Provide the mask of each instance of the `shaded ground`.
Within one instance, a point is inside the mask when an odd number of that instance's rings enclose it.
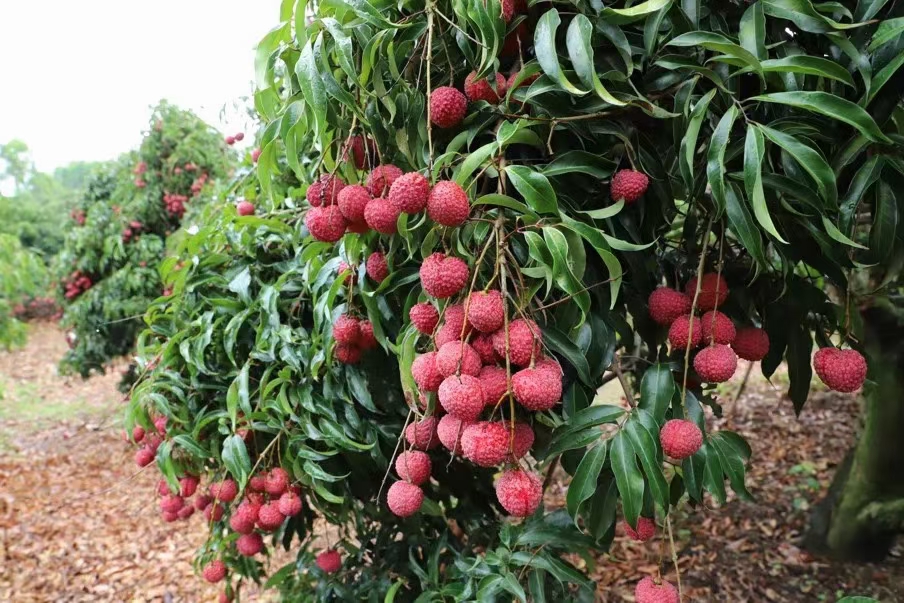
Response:
[[[197,578],[190,563],[194,551],[204,541],[206,529],[199,517],[170,525],[160,520],[153,491],[157,478],[154,471],[136,472],[131,447],[122,441],[118,424],[121,403],[115,386],[122,366],[116,366],[106,375],[85,381],[57,376],[56,363],[66,349],[61,331],[50,325],[33,325],[27,349],[0,355],[0,436],[0,601],[28,602],[123,601],[216,601],[216,591]],[[843,595],[871,595],[884,602],[904,602],[904,562],[901,548],[883,565],[838,564],[810,557],[796,546],[811,506],[819,500],[856,432],[857,403],[854,397],[820,393],[812,399],[798,421],[780,383],[774,391],[761,377],[756,368],[750,386],[728,418],[712,422],[715,427],[736,429],[749,439],[755,453],[748,480],[757,505],[732,500],[723,508],[700,508],[675,517],[674,524],[686,600],[711,602],[834,601]],[[619,538],[608,555],[598,560],[591,572],[600,585],[598,600],[610,602],[633,601],[633,586],[641,576],[654,574],[660,565],[660,542],[638,544]],[[546,504],[564,501],[564,484],[552,484]],[[662,558],[662,576],[675,582],[667,545]]]

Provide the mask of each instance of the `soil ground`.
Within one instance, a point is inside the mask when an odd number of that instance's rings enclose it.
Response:
[[[115,390],[124,363],[114,364],[106,375],[84,380],[59,376],[55,365],[66,349],[63,335],[54,324],[32,324],[28,347],[0,355],[0,548],[0,601],[22,602],[175,601],[215,601],[217,590],[203,583],[195,574],[190,558],[205,539],[206,525],[197,518],[168,525],[160,519],[153,493],[157,479],[154,470],[137,471],[132,458],[133,450],[120,436],[121,395]],[[754,452],[748,480],[757,504],[731,500],[721,509],[711,504],[676,516],[674,526],[683,586],[688,601],[740,603],[834,601],[846,595],[870,595],[885,603],[904,602],[904,547],[899,546],[883,565],[842,564],[811,556],[798,546],[810,510],[825,493],[835,468],[856,436],[859,411],[856,397],[817,392],[799,419],[795,417],[779,375],[769,385],[755,368],[746,393],[712,427],[736,429],[750,441]],[[598,600],[608,602],[633,601],[633,586],[640,577],[662,571],[663,577],[675,582],[668,546],[661,557],[659,544],[637,544],[618,537],[609,554],[595,560],[590,572],[599,583]],[[546,506],[564,504],[565,483],[559,479],[547,492]],[[724,399],[731,400],[737,384],[727,385]]]

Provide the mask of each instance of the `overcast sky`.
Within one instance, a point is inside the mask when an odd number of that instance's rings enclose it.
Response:
[[[150,3],[131,0],[0,0],[0,144],[16,137],[25,141],[39,170],[47,171],[75,160],[106,160],[137,146],[150,118],[149,106],[164,98],[191,110],[228,135],[250,127],[234,114],[221,122],[220,110],[240,97],[252,94],[253,50],[257,42],[279,22],[279,0],[156,0]]]

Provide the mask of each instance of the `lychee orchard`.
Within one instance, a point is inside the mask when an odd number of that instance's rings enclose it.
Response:
[[[719,385],[741,376],[739,361],[758,363],[766,379],[785,361],[790,383],[788,404],[804,408],[813,372],[833,391],[867,393],[869,331],[857,315],[863,302],[897,281],[883,272],[902,245],[886,216],[901,177],[900,83],[889,74],[870,83],[864,61],[879,73],[898,37],[879,35],[889,11],[876,4],[835,21],[807,0],[713,4],[689,12],[688,4],[650,1],[631,6],[454,0],[396,5],[364,0],[354,3],[283,3],[280,22],[258,46],[256,106],[263,122],[254,136],[253,168],[173,251],[182,269],[165,271],[165,285],[175,293],[151,306],[139,345],[140,379],[132,390],[128,421],[140,465],[153,464],[162,473],[161,512],[167,522],[200,508],[211,534],[195,559],[201,576],[222,585],[222,600],[237,600],[250,582],[278,589],[286,600],[596,600],[596,585],[568,554],[602,554],[618,533],[673,553],[636,580],[637,602],[684,601],[676,508],[705,505],[715,515],[730,496],[752,502],[745,477],[752,450],[740,434],[712,428],[710,417],[721,415]],[[598,391],[609,382],[621,387],[622,403],[605,403]],[[279,546],[296,557],[280,570],[267,560]],[[552,481],[568,484],[564,506],[547,495]],[[192,504],[179,488],[188,479],[201,481]],[[846,38],[852,17],[863,26]]]

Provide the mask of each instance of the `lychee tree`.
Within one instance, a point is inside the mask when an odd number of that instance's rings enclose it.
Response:
[[[24,344],[27,335],[25,324],[19,319],[24,317],[27,305],[46,294],[49,286],[49,273],[42,259],[38,254],[24,247],[18,238],[10,234],[0,233],[0,349],[9,349]]]
[[[593,600],[593,584],[564,556],[605,550],[620,524],[636,540],[662,539],[672,547],[675,506],[751,498],[744,481],[751,449],[738,433],[706,430],[705,415],[721,413],[717,386],[736,374],[739,358],[759,362],[767,379],[786,360],[795,411],[803,409],[814,370],[832,390],[858,391],[867,376],[860,302],[889,293],[901,255],[896,191],[901,177],[902,9],[881,1],[813,6],[808,0],[771,0],[742,5],[651,0],[633,6],[481,0],[397,4],[365,1],[282,4],[281,21],[258,47],[256,107],[265,123],[256,137],[255,174],[236,185],[231,205],[209,209],[204,224],[163,266],[163,278],[175,295],[152,306],[141,342],[141,378],[133,390],[128,419],[141,466],[155,461],[163,476],[161,510],[168,521],[192,506],[203,509],[212,534],[196,560],[206,579],[226,582],[223,598],[233,597],[244,580],[264,581],[261,552],[281,544],[297,552],[297,559],[266,579],[290,600],[492,600]],[[678,601],[682,589],[656,573],[638,582],[636,601]],[[543,491],[559,465],[571,477],[564,510],[544,506]],[[626,394],[624,406],[599,403],[597,389],[617,379]],[[208,491],[187,502],[177,480],[202,475]],[[869,284],[853,278],[873,265]]]
[[[138,150],[124,155],[101,170],[89,184],[81,203],[71,213],[72,224],[63,249],[55,261],[60,281],[60,292],[65,304],[64,326],[69,329],[70,350],[61,362],[62,370],[87,376],[93,371],[103,371],[107,362],[132,350],[143,323],[141,317],[155,298],[169,293],[162,286],[157,268],[166,255],[166,239],[179,231],[185,212],[208,201],[212,182],[226,175],[230,160],[221,136],[194,114],[163,101],[153,108],[149,127]]]

